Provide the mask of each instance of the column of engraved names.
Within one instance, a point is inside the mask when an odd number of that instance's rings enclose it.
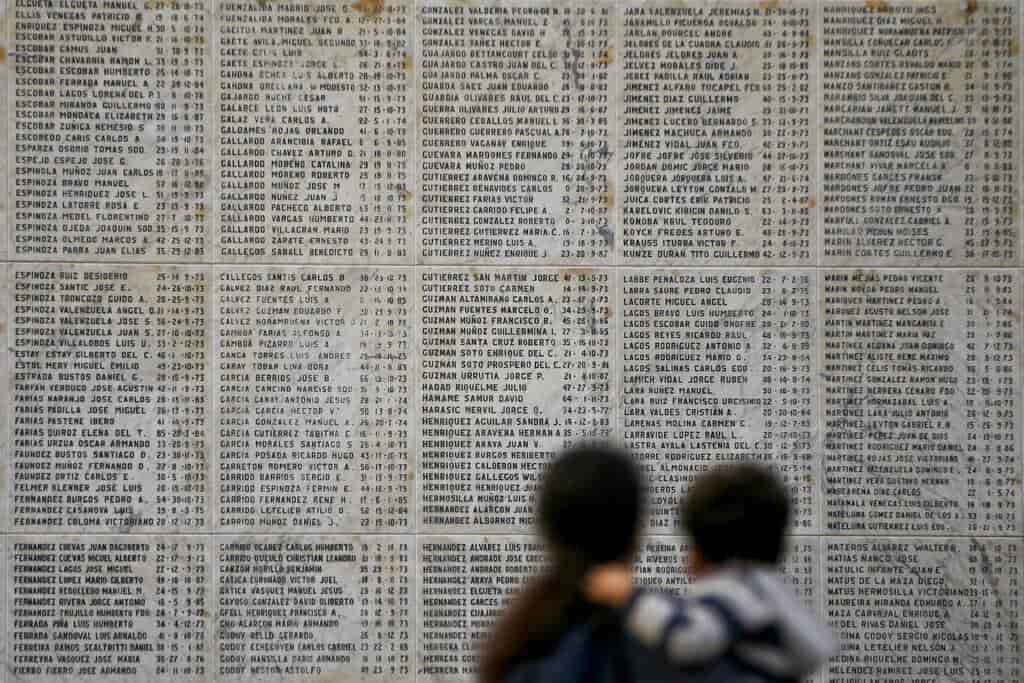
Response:
[[[609,436],[613,425],[610,309],[611,273],[598,270],[428,270],[422,272],[418,281],[421,331],[420,391],[421,519],[426,526],[520,529],[531,525],[533,494],[543,468],[553,452],[580,438]]]
[[[724,6],[636,3],[622,9],[624,39],[622,109],[623,237],[625,258],[639,261],[664,260],[811,262],[815,249],[811,171],[815,145],[812,129],[814,77],[810,32],[814,21],[812,4],[787,2]]]
[[[12,0],[14,42],[11,56],[15,65],[12,83],[14,130],[12,171],[14,175],[13,253],[24,257],[128,259],[196,259],[203,256],[207,244],[204,194],[206,185],[205,58],[206,12],[201,0],[171,2],[101,0],[94,2]]]
[[[1021,526],[1019,434],[1015,417],[1020,398],[1017,371],[1020,358],[1019,277],[1009,270],[974,271],[926,270],[912,271],[829,271],[823,274],[823,349],[826,524],[830,531],[891,533],[922,532],[1019,535]]]
[[[357,537],[331,536],[251,536],[222,539],[218,544],[218,680],[299,681],[339,676],[360,680],[411,680],[413,670],[411,649],[414,585],[410,537],[365,535]]]
[[[219,45],[219,134],[221,195],[219,253],[224,259],[306,260],[372,259],[396,262],[406,258],[409,220],[407,167],[409,162],[407,25],[410,5],[402,2],[316,4],[227,1],[221,3]]]
[[[400,270],[353,270],[298,268],[250,269],[224,269],[217,274],[219,414],[219,525],[228,529],[306,528],[344,530],[396,529],[408,527],[411,491],[409,463],[409,274]]]
[[[886,4],[873,10],[862,4],[830,3],[824,9],[824,256],[831,262],[922,261],[935,264],[958,262],[1014,263],[1017,256],[1019,181],[1018,123],[1012,113],[1019,100],[1018,61],[1014,55],[1019,4],[998,1],[981,3]]]
[[[1017,539],[977,539],[863,538],[845,539],[824,538],[825,612],[842,645],[842,651],[830,660],[827,670],[829,683],[860,683],[868,676],[878,681],[954,680],[966,683],[1019,680],[1022,674],[1020,631],[1021,541]]]
[[[9,671],[20,680],[60,680],[81,679],[140,681],[163,680],[207,680],[209,657],[207,623],[210,569],[206,540],[198,536],[180,535],[171,537],[95,536],[11,537],[8,554]]]
[[[474,5],[425,2],[419,7],[422,75],[418,107],[422,118],[421,154],[420,253],[425,259],[495,259],[534,260],[547,258],[608,259],[613,239],[611,224],[614,190],[608,178],[611,125],[608,114],[609,78],[613,56],[610,6],[599,2],[540,5],[523,3]]]
[[[417,675],[433,681],[472,681],[478,672],[480,647],[510,599],[527,580],[541,571],[546,563],[543,544],[535,538],[516,535],[484,537],[475,536],[429,536],[419,540],[419,561],[421,576],[419,599],[419,648]]]
[[[666,271],[627,270],[622,273],[621,303],[622,329],[621,335],[623,436],[640,460],[651,483],[651,524],[654,529],[674,530],[679,490],[714,463],[741,458],[771,461],[781,472],[790,487],[796,509],[796,529],[806,531],[816,528],[815,482],[820,475],[814,454],[816,441],[814,375],[815,352],[814,277],[809,272],[790,270],[738,271],[682,270]]]
[[[12,382],[11,520],[14,529],[65,528],[130,531],[135,528],[174,529],[203,527],[207,522],[206,342],[207,273],[194,268],[90,267],[12,267],[9,281],[14,307],[12,338],[13,373]]]

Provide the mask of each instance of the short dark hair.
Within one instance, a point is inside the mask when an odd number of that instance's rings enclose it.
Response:
[[[609,443],[601,441],[585,441],[572,446],[555,458],[546,469],[542,486],[538,496],[537,514],[540,531],[545,538],[565,550],[571,550],[585,565],[628,559],[635,548],[644,512],[645,481],[630,452]]]
[[[790,503],[785,485],[772,469],[748,461],[722,465],[712,468],[693,483],[681,507],[680,522],[706,561],[720,563],[732,560],[746,560],[776,564],[782,559],[784,538],[790,516]]]

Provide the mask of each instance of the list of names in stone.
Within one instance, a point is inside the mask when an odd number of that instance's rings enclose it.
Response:
[[[429,536],[421,538],[419,544],[420,587],[418,609],[419,655],[416,668],[418,680],[437,681],[473,681],[478,671],[480,646],[488,635],[496,619],[511,598],[529,578],[539,573],[547,562],[543,545],[538,539],[519,535],[486,536]]]
[[[608,261],[614,244],[613,209],[615,200],[610,95],[614,57],[611,3],[593,1],[548,3],[512,2],[455,3],[427,0],[419,5],[418,63],[420,67],[418,114],[420,126],[419,257],[425,262],[472,262]]]
[[[430,269],[421,270],[417,284],[420,342],[419,388],[420,396],[420,524],[429,529],[526,530],[532,523],[532,501],[542,470],[554,452],[582,438],[611,436],[614,423],[613,374],[612,272],[594,269]]]
[[[207,681],[212,661],[209,644],[212,571],[207,538],[184,535],[161,537],[112,535],[96,536],[14,536],[9,539],[7,549],[8,571],[7,672],[18,680],[42,680]]]
[[[11,266],[8,284],[14,308],[10,336],[12,363],[11,391],[10,520],[11,530],[178,531],[201,529],[208,523],[208,430],[207,345],[208,274],[197,268],[170,266]]]
[[[312,262],[376,261],[396,264],[410,260],[409,229],[412,212],[408,171],[412,141],[408,115],[412,60],[409,38],[410,3],[373,1],[326,3],[269,2],[253,0],[222,0],[218,17],[220,198],[218,255],[226,261],[250,260]]]
[[[816,148],[814,95],[817,85],[813,45],[815,11],[812,2],[735,3],[629,3],[620,8],[623,47],[621,119],[623,254],[627,263],[813,263],[816,257],[813,169]]]
[[[9,163],[13,179],[12,257],[63,260],[126,260],[197,261],[207,254],[208,139],[206,101],[209,73],[206,54],[208,12],[204,0],[51,0],[12,0],[13,34],[11,87],[13,126]]]
[[[829,2],[823,5],[824,54],[823,155],[824,210],[823,251],[827,264],[1017,264],[1019,249],[1020,153],[1017,142],[1020,98],[1018,39],[1019,3],[996,0],[973,2],[888,3]]]
[[[822,345],[825,529],[833,532],[998,535],[1020,535],[1022,527],[1019,397],[1021,279],[1014,271],[917,269],[910,271],[876,270],[840,270],[822,272]]]
[[[815,274],[807,270],[626,270],[622,271],[617,310],[621,312],[622,438],[635,452],[651,483],[651,527],[660,534],[676,529],[675,504],[690,482],[711,466],[726,460],[749,459],[768,461],[780,469],[790,488],[796,511],[795,530],[810,531],[817,528],[817,483],[820,479],[817,450],[815,371]]]
[[[826,615],[843,647],[826,668],[830,683],[862,683],[866,677],[884,681],[951,680],[973,683],[1020,680],[1022,675],[1020,631],[1022,564],[1022,545],[1019,539],[826,538],[822,540],[825,587],[824,606]]]
[[[265,530],[270,529],[356,531],[407,529],[411,525],[412,473],[409,460],[411,395],[411,275],[406,269],[266,268],[219,269],[217,273],[218,481],[218,525],[225,529]]]
[[[414,676],[413,629],[415,589],[413,567],[415,548],[409,536],[251,536],[217,538],[217,680],[271,681],[298,680],[412,681]]]

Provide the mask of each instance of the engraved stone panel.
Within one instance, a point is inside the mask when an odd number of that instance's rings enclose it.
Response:
[[[621,313],[622,405],[622,438],[637,453],[652,484],[651,527],[664,534],[676,527],[676,503],[691,481],[714,463],[744,458],[771,462],[778,467],[790,486],[796,508],[797,530],[817,529],[819,466],[815,387],[816,304],[815,275],[808,270],[622,270],[618,309]]]
[[[921,533],[1020,536],[1022,526],[1019,416],[1020,394],[1020,276],[1013,270],[838,270],[821,273],[822,351],[825,456],[825,527],[830,532]]]
[[[1022,569],[1020,539],[982,539],[973,537],[941,539],[904,538],[836,538],[823,538],[826,613],[844,649],[828,664],[829,683],[861,683],[867,675],[878,681],[951,680],[973,683],[1020,680],[1022,674],[1020,632],[1021,626],[1020,590]]]
[[[209,272],[199,267],[59,265],[12,265],[7,282],[16,305],[10,335],[14,365],[10,385],[12,410],[10,480],[11,528],[17,530],[133,531],[137,529],[192,530],[206,527],[208,510],[207,325]]]
[[[399,535],[377,536],[249,536],[217,537],[218,592],[217,605],[217,680],[274,681],[344,680],[365,681],[413,681],[412,647],[415,583],[412,537]]]
[[[409,171],[412,143],[409,114],[413,62],[410,40],[411,2],[359,0],[355,2],[293,3],[220,0],[218,7],[219,122],[220,186],[218,256],[223,261],[346,262],[371,260],[383,263],[409,262],[412,186]]]
[[[418,7],[417,62],[421,69],[417,116],[420,128],[419,258],[425,263],[528,263],[583,260],[593,263],[610,261],[614,245],[613,208],[615,204],[613,126],[609,97],[614,86],[613,5],[599,0],[576,2],[497,2],[452,3],[441,0],[422,0]]]
[[[209,622],[212,576],[208,539],[194,535],[156,536],[13,535],[8,539],[7,628],[9,640],[7,670],[14,680],[66,681],[95,680],[151,681],[206,681],[212,661]]]
[[[1020,2],[942,0],[926,3],[882,2],[827,2],[823,4],[823,169],[824,197],[823,252],[826,263],[843,264],[1017,265],[1020,233],[1020,116],[1019,47],[1014,46],[1020,14]]]
[[[9,89],[14,138],[8,152],[14,179],[13,258],[107,261],[201,261],[207,253],[209,167],[206,89],[210,75],[207,62],[208,15],[203,0],[137,0],[117,4],[61,2],[16,2],[13,20],[13,42],[9,56],[15,66]]]
[[[673,264],[814,263],[816,250],[814,166],[817,70],[814,52],[815,2],[672,3],[660,2],[624,2],[618,7],[623,48],[620,157],[623,216],[623,254],[628,264]]]
[[[423,529],[525,530],[532,522],[532,498],[541,473],[552,453],[579,439],[611,436],[614,424],[612,290],[613,272],[599,269],[423,269],[418,272],[417,287],[419,346],[420,523]]]
[[[218,509],[219,528],[254,531],[271,529],[398,530],[411,527],[412,468],[409,460],[412,358],[411,305],[411,273],[406,269],[223,268],[217,269]]]

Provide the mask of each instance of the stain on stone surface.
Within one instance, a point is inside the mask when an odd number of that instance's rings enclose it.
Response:
[[[961,9],[963,13],[967,16],[974,14],[978,9],[978,5],[977,0],[961,0]]]
[[[814,48],[816,45],[816,38],[814,32],[808,31],[805,37],[805,42],[809,48]]]
[[[411,201],[413,197],[413,193],[402,186],[399,190],[400,198],[405,202]]]
[[[887,12],[890,10],[890,6],[887,0],[865,0],[865,7],[869,10],[877,12]]]
[[[384,8],[384,0],[359,0],[352,5],[354,9],[366,17],[375,17],[380,15]]]
[[[414,58],[410,55],[405,55],[403,62],[403,67],[405,71],[410,74],[413,72],[414,66]]]
[[[7,55],[7,48],[0,45],[0,64],[6,63]]]
[[[608,181],[608,191],[601,193],[601,205],[606,208],[611,209],[615,206],[615,188],[610,178]]]
[[[593,274],[593,269],[586,267],[569,267],[560,269],[563,281],[567,281],[576,276],[585,277]]]
[[[1011,38],[1009,45],[1009,51],[1011,56],[1015,57],[1020,54],[1020,41],[1016,38]]]
[[[596,63],[603,65],[610,65],[614,63],[614,59],[615,57],[613,48],[609,48],[604,50],[598,58]]]
[[[780,5],[780,0],[762,0],[758,3],[763,10],[773,10],[777,9]]]
[[[810,196],[807,203],[807,207],[811,209],[815,209],[817,205],[815,196]]]

